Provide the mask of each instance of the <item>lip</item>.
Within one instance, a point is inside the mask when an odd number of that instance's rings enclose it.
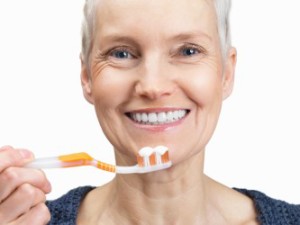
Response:
[[[187,108],[177,107],[166,107],[162,108],[146,108],[134,110],[132,110],[125,112],[125,114],[132,113],[143,113],[143,112],[147,113],[151,113],[151,112],[155,113],[164,112],[180,110],[186,110],[190,111],[191,110]]]
[[[146,108],[128,111],[124,113],[126,117],[136,128],[152,132],[160,132],[169,130],[173,129],[183,123],[184,121],[189,115],[191,111],[191,110],[187,108],[177,107],[169,107],[167,108]],[[177,110],[186,110],[187,112],[187,114],[182,118],[176,121],[163,124],[151,124],[153,125],[148,124],[144,124],[138,123],[130,118],[129,114],[132,113],[155,113],[172,111],[176,111]]]

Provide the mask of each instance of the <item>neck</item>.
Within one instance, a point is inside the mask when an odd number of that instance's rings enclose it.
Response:
[[[84,201],[81,205],[79,215],[77,219],[77,224],[103,224],[142,225],[151,223],[156,225],[171,224],[207,225],[216,224],[220,225],[227,224],[256,224],[256,215],[252,200],[245,196],[212,180],[203,174],[204,151],[197,155],[192,157],[184,162],[173,166],[169,169],[141,175],[118,175],[111,182],[104,186],[98,188],[87,195]]]
[[[209,205],[207,201],[207,183],[208,179],[203,173],[204,152],[191,158],[185,162],[175,166],[167,170],[141,175],[117,175],[112,184],[114,190],[113,199],[109,207],[114,211],[113,215],[118,215],[123,225],[127,219],[127,224],[143,224],[143,221],[151,221],[152,224],[176,224],[192,224],[204,224],[206,220],[207,210]],[[202,222],[199,223],[200,218]]]

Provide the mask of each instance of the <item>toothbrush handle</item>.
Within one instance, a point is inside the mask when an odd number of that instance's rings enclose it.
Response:
[[[96,160],[90,156],[86,153],[81,152],[79,153],[75,153],[71,154],[63,155],[56,157],[41,158],[37,159],[30,163],[25,166],[25,167],[30,168],[47,169],[45,168],[64,168],[68,167],[87,166],[93,166],[105,171],[112,172],[114,173],[116,170],[116,166],[109,164]]]
[[[56,168],[73,167],[87,165],[92,165],[93,158],[91,156],[84,152],[77,152],[79,153],[74,153],[70,154],[62,155],[55,157],[51,157],[41,158],[37,159],[30,163],[25,166],[25,167],[32,168],[41,168],[39,169],[48,168]]]
[[[62,168],[63,166],[62,162],[56,157],[51,157],[47,158],[43,158],[37,159],[33,161],[26,165],[24,166],[27,168],[34,168],[38,169],[51,168]]]

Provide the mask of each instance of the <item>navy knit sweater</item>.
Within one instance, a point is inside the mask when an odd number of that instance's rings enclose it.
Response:
[[[256,208],[257,214],[257,219],[261,225],[300,225],[300,205],[289,204],[283,201],[273,199],[260,192],[256,191],[243,189],[234,189],[250,197],[253,201]],[[70,191],[59,199],[52,201],[46,201],[47,205],[51,213],[51,222],[47,225],[76,225],[76,219],[78,210],[81,202],[85,195],[95,187],[86,186],[74,189]]]

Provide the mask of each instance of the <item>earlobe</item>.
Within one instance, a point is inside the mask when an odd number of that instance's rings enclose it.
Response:
[[[228,51],[227,60],[226,58],[225,64],[223,76],[223,100],[224,100],[229,97],[232,92],[234,84],[235,67],[236,67],[237,54],[236,49],[232,47]]]
[[[85,98],[89,103],[93,104],[92,91],[91,79],[88,71],[88,67],[86,63],[83,61],[82,56],[83,55],[80,55],[81,65],[81,84],[83,92]]]

